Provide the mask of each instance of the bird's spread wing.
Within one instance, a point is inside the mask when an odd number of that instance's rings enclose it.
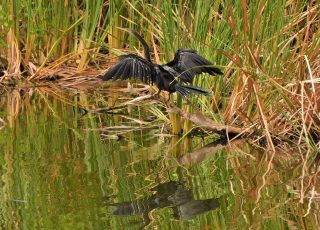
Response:
[[[147,84],[152,84],[154,81],[155,75],[155,71],[153,65],[148,61],[138,56],[133,54],[128,54],[130,55],[123,55],[121,56],[121,60],[109,69],[104,75],[102,79],[105,80],[116,80],[135,79],[140,80]]]
[[[172,68],[181,74],[179,78],[183,81],[191,83],[194,77],[194,75],[204,73],[208,73],[212,75],[223,74],[223,72],[218,68],[211,66],[213,65],[212,63],[196,53],[196,51],[191,49],[179,49],[175,54],[174,59],[170,62],[166,64],[168,66]]]

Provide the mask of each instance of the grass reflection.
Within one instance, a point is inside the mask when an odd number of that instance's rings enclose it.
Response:
[[[275,154],[270,153],[260,146],[248,140],[221,141],[211,137],[187,137],[183,138],[165,135],[165,122],[157,129],[111,130],[105,128],[119,126],[138,127],[145,126],[134,119],[143,120],[153,114],[141,106],[131,108],[125,115],[113,115],[101,113],[84,113],[82,107],[102,107],[106,96],[103,92],[58,94],[59,88],[48,90],[43,88],[30,90],[15,90],[0,97],[0,116],[6,124],[0,131],[1,161],[1,190],[0,222],[3,229],[19,228],[34,229],[118,229],[124,226],[135,228],[146,226],[150,229],[187,229],[212,228],[227,229],[270,228],[274,229],[293,228],[299,229],[305,226],[316,226],[318,219],[318,182],[319,162],[317,154],[288,146],[279,145]],[[126,205],[136,215],[114,216],[115,209],[110,209],[103,204],[102,200],[118,210]],[[198,204],[206,200],[216,210],[208,212],[208,206]],[[113,97],[120,99],[126,96],[120,93]],[[194,207],[206,207],[200,213]],[[106,138],[106,135],[114,135],[120,138]],[[215,207],[215,199],[218,199],[219,207]],[[162,123],[151,120],[152,125]]]

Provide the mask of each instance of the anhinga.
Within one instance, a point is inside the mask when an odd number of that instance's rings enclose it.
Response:
[[[208,73],[211,75],[223,74],[221,70],[212,66],[212,63],[196,53],[196,51],[189,49],[180,49],[176,52],[173,60],[166,64],[162,65],[154,64],[151,60],[149,47],[144,39],[135,31],[131,29],[125,29],[125,31],[133,34],[142,44],[144,48],[144,54],[145,58],[142,58],[134,54],[122,55],[121,60],[107,71],[102,78],[104,80],[114,80],[137,79],[142,81],[147,84],[154,84],[159,88],[158,95],[163,90],[172,93],[177,91],[179,93],[184,97],[188,96],[192,93],[206,95],[212,95],[200,87],[188,85],[182,85],[177,80],[187,83],[191,83],[195,75],[203,73]]]

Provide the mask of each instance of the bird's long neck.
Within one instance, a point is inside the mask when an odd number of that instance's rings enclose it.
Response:
[[[144,55],[146,59],[150,62],[151,62],[150,49],[146,42],[140,34],[133,30],[131,31],[134,36],[140,41],[144,48]]]

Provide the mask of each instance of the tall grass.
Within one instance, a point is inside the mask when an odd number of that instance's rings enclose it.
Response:
[[[109,57],[127,44],[140,49],[138,43],[133,38],[125,36],[117,27],[131,27],[142,33],[155,52],[155,61],[164,62],[171,59],[176,49],[183,47],[194,48],[202,55],[224,69],[224,76],[212,77],[204,75],[196,78],[194,84],[210,89],[213,93],[213,98],[199,97],[192,100],[195,105],[217,122],[252,128],[261,130],[272,149],[275,137],[288,138],[315,145],[318,138],[320,119],[318,114],[319,102],[317,95],[320,69],[319,25],[320,5],[317,1],[231,1],[213,1],[209,0],[195,1],[166,0],[150,2],[141,0],[81,1],[69,1],[59,2],[47,0],[38,2],[28,0],[10,1],[0,6],[0,45],[1,65],[7,72],[8,77],[20,75],[22,69],[26,71],[29,79],[35,79],[42,75],[46,75],[45,69],[55,60],[60,60],[55,68],[65,64],[76,66],[78,70],[86,69],[92,62],[96,62],[94,67],[104,69],[107,65],[99,65],[98,60]],[[188,131],[190,124],[181,122],[179,117],[170,114],[173,124],[173,132]],[[98,51],[102,48],[109,48],[109,55],[103,55]],[[178,97],[177,103],[181,108],[183,101]],[[187,106],[186,110],[192,113],[192,108]]]

